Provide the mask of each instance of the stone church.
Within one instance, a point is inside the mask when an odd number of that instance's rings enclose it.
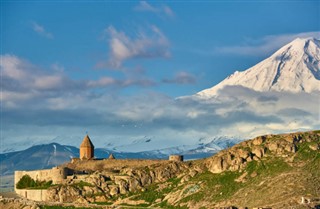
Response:
[[[90,139],[88,135],[86,135],[83,140],[80,146],[80,156],[79,156],[81,160],[88,159],[93,159],[94,157],[94,146]]]

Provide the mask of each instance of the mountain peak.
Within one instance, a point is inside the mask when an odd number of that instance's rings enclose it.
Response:
[[[244,71],[240,72],[237,71],[215,86],[211,88],[201,91],[197,95],[201,97],[211,97],[217,95],[219,91],[226,86],[241,86],[262,92],[268,91],[289,92],[297,93],[300,92],[306,92],[308,93],[316,91],[320,91],[320,41],[311,37],[309,38],[298,38],[282,47],[271,56],[252,67]]]

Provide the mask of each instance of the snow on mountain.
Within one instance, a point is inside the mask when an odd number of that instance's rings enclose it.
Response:
[[[212,139],[205,139],[207,140],[200,139],[199,138],[198,143],[191,145],[185,145],[177,146],[161,149],[149,151],[150,152],[157,153],[165,155],[178,154],[184,155],[202,153],[215,153],[221,150],[229,147],[241,141],[242,141],[242,139],[234,137],[219,136]]]
[[[76,146],[82,142],[83,136],[65,135],[60,135],[62,136],[57,136],[50,138],[51,137],[45,138],[44,138],[40,136],[36,136],[32,138],[27,138],[23,140],[19,139],[14,139],[4,138],[0,147],[0,153],[6,153],[18,151],[21,151],[29,147],[38,145],[54,143],[58,143],[62,144],[66,142],[66,141],[69,142],[69,145],[74,146]]]
[[[79,149],[76,147],[65,145],[61,145],[57,143],[51,143],[49,144],[35,145],[25,150],[0,154],[0,162],[1,166],[0,171],[0,175],[11,175],[16,170],[30,170],[51,168],[52,167],[70,161],[71,158],[79,156]],[[239,142],[239,139],[221,136],[213,139],[199,140],[197,144],[191,145],[174,146],[169,148],[145,151],[137,152],[131,152],[119,151],[103,148],[95,148],[95,158],[107,158],[111,153],[118,159],[124,159],[128,158],[133,159],[167,159],[170,154],[179,154],[184,155],[185,159],[194,159],[207,157],[223,149],[233,145]]]
[[[281,48],[268,58],[264,60],[252,67],[242,72],[237,71],[215,86],[195,94],[201,98],[208,98],[216,96],[223,87],[230,86],[242,86],[261,92],[271,91],[284,92],[291,92],[295,93],[300,92],[306,92],[308,93],[316,91],[320,91],[320,40],[312,38],[306,38],[304,39],[298,38]]]
[[[77,157],[79,152],[77,148],[70,146],[61,145],[57,143],[52,143],[48,144],[36,145],[21,151],[13,152],[2,154],[0,154],[0,162],[1,166],[0,171],[0,175],[5,175],[12,174],[14,170],[25,170],[44,169],[59,165],[69,160],[73,157]]]

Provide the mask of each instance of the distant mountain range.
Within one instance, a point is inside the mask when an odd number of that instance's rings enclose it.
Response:
[[[0,175],[11,175],[16,170],[30,170],[51,168],[71,160],[70,158],[79,157],[79,148],[73,146],[63,145],[56,143],[52,143],[48,144],[36,145],[24,150],[0,154]],[[217,152],[240,141],[239,139],[216,138],[207,143],[200,140],[198,144],[194,145],[173,147],[169,148],[140,152],[124,152],[102,148],[95,148],[95,158],[108,158],[111,153],[118,159],[167,159],[170,154],[179,154],[184,155],[185,160],[191,159],[195,159],[208,157]]]
[[[320,92],[320,41],[313,38],[306,38],[304,39],[298,38],[281,48],[268,58],[264,60],[252,67],[242,72],[237,71],[218,84],[208,89],[199,92],[196,95],[202,98],[208,98],[216,96],[220,90],[227,86],[241,86],[260,92],[272,91],[283,92],[294,92],[292,93],[303,92],[310,93],[316,91]]]

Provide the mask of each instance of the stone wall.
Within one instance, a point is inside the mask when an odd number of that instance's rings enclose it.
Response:
[[[62,183],[63,180],[67,178],[68,173],[68,169],[67,168],[63,168],[55,167],[51,169],[42,170],[28,171],[15,171],[14,178],[14,187],[16,191],[16,185],[19,180],[25,175],[29,175],[32,179],[42,181],[50,181],[50,180],[54,183],[52,184],[57,184]]]
[[[47,201],[48,199],[48,194],[47,190],[38,190],[22,189],[15,189],[15,191],[18,195],[26,198],[31,200],[38,201]]]

